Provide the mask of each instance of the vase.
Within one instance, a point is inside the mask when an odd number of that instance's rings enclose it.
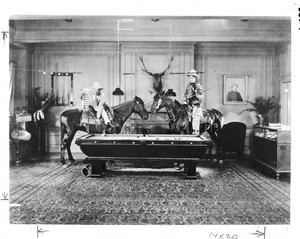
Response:
[[[257,115],[259,125],[264,125],[265,126],[269,125],[269,117],[267,116],[261,115]]]
[[[263,119],[262,125],[268,126],[269,124],[269,117],[268,116],[264,116]]]

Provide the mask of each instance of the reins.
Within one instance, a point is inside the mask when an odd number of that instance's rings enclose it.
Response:
[[[114,108],[113,108],[115,112],[116,113],[120,116],[123,121],[123,117],[124,117],[128,118],[133,111],[134,106],[135,108],[135,103],[136,103],[141,113],[143,111],[140,105],[140,104],[137,99],[135,99],[129,102],[125,102],[119,105]],[[129,108],[128,112],[130,113],[127,115],[122,113],[118,111],[117,110],[122,107],[128,104],[131,103],[133,103]],[[125,111],[127,112],[127,110],[122,110],[122,112]]]

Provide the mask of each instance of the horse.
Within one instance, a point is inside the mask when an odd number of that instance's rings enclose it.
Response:
[[[192,131],[191,123],[189,120],[189,110],[187,106],[181,105],[178,101],[166,96],[164,91],[159,93],[154,96],[154,100],[151,107],[151,112],[156,113],[162,108],[165,108],[169,118],[169,126],[173,134],[190,134]],[[216,146],[218,155],[220,148],[220,136],[221,130],[223,126],[223,114],[215,109],[203,109],[202,111],[204,120],[200,124],[199,130],[200,134],[207,132],[210,136]]]
[[[169,126],[172,133],[173,134],[190,134],[190,125],[188,115],[188,111],[176,100],[173,101],[171,98],[166,96],[164,91],[160,93],[158,93],[154,96],[154,100],[152,105],[151,108],[151,112],[155,114],[156,113],[162,108],[165,108],[167,112],[169,119]]]
[[[82,123],[82,118],[83,110],[75,109],[71,109],[63,112],[60,117],[61,135],[61,161],[62,165],[66,164],[64,154],[65,156],[65,149],[67,149],[69,160],[73,163],[75,162],[70,149],[72,141],[75,135],[78,130],[88,132],[87,128]],[[125,102],[119,105],[111,107],[113,111],[113,118],[111,121],[112,125],[114,125],[114,132],[105,129],[105,133],[113,134],[118,134],[121,130],[123,125],[132,113],[136,113],[144,120],[148,120],[148,113],[145,107],[143,100],[139,97],[135,96],[133,100]],[[89,128],[89,133],[97,133],[96,127]]]

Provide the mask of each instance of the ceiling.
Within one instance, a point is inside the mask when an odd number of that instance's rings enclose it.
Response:
[[[291,19],[282,17],[203,17],[191,16],[187,17],[181,16],[178,17],[158,16],[11,16],[10,21],[10,27],[12,42],[21,43],[71,42],[104,41],[108,42],[115,41],[163,41],[167,42],[171,41],[198,42],[268,42],[279,43],[291,41]]]

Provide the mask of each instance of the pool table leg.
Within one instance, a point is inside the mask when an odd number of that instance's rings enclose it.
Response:
[[[94,175],[99,175],[106,174],[107,169],[106,165],[106,161],[102,161],[96,164],[92,164],[91,167],[92,165],[91,170],[92,171],[91,174]]]
[[[88,164],[85,168],[82,169],[82,174],[87,177],[94,176],[100,177],[104,174],[106,174],[107,169],[106,165],[106,161],[100,161],[102,162],[92,163]]]
[[[186,178],[189,179],[197,179],[196,167],[197,163],[195,162],[186,162],[185,166]]]

